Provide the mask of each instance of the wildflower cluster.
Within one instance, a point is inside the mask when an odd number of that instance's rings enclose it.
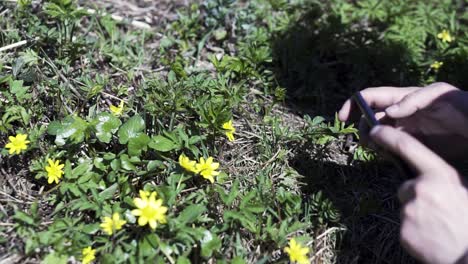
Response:
[[[214,161],[213,157],[209,157],[206,159],[201,157],[198,162],[189,159],[184,153],[179,156],[179,165],[187,171],[192,173],[199,174],[204,178],[208,180],[212,183],[214,183],[214,177],[219,176],[220,172],[216,170],[219,168],[220,164]]]
[[[456,39],[450,34],[450,33],[448,30],[444,29],[443,31],[437,34],[437,38],[441,40],[444,43],[450,43]],[[444,62],[440,61],[434,61],[430,66],[430,67],[433,71],[437,73],[442,66],[444,65]]]
[[[0,217],[8,225],[0,228],[0,248],[9,248],[10,241],[18,241],[16,249],[24,261],[99,263],[182,263],[196,262],[221,263],[275,262],[309,263],[314,247],[331,238],[340,237],[349,223],[341,219],[335,203],[355,196],[355,191],[363,189],[365,172],[354,175],[353,169],[345,171],[352,181],[345,185],[334,182],[335,173],[320,166],[311,171],[303,159],[306,148],[327,151],[330,144],[357,131],[340,122],[328,123],[326,118],[294,115],[301,112],[318,114],[332,111],[336,101],[360,85],[421,85],[437,81],[463,82],[467,27],[459,17],[459,7],[446,1],[313,1],[248,1],[218,0],[183,1],[168,10],[158,1],[140,1],[138,9],[122,20],[103,10],[107,5],[101,1],[56,0],[52,1],[21,1],[6,1],[3,14],[0,74],[0,173],[9,182],[22,180],[12,188],[31,188],[28,196],[3,194],[9,202],[4,205]],[[143,21],[145,29],[133,27],[144,15],[137,14],[151,4],[158,10],[162,8],[169,19]],[[386,255],[370,241],[365,246],[366,255],[394,263],[402,262]],[[370,161],[374,154],[360,147],[345,151],[353,160]],[[328,263],[335,259],[334,251],[315,251],[313,261]],[[318,179],[312,188],[298,188],[299,180],[312,174]],[[330,154],[310,157],[316,163],[329,162]],[[121,0],[110,11],[119,13],[128,6]],[[355,243],[349,251],[361,252],[362,243]],[[381,187],[368,196],[380,200]],[[387,204],[372,200],[372,205],[382,205],[384,211]],[[340,193],[329,195],[334,188],[340,188]],[[295,106],[293,112],[283,106]],[[360,231],[368,226],[355,226]]]

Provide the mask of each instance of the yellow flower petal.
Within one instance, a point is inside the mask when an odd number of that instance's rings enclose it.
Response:
[[[149,224],[151,229],[156,229],[158,222],[162,224],[166,222],[166,217],[167,207],[162,206],[163,200],[161,199],[156,199],[157,192],[151,192],[149,195],[148,192],[140,192],[140,197],[134,198],[134,204],[138,209],[132,210],[132,214],[139,217],[138,220],[138,225],[143,226]]]
[[[225,131],[225,133],[229,141],[235,141],[234,134],[236,130],[233,125],[233,120],[230,120],[222,125],[222,127]]]
[[[147,199],[135,198],[134,199],[134,203],[137,208],[142,208],[146,207],[147,203]]]
[[[152,229],[156,229],[157,225],[157,224],[156,220],[151,219],[150,221],[149,219],[149,224],[151,228]]]
[[[131,211],[131,214],[135,216],[141,216],[142,215],[142,211],[138,209],[135,209]]]
[[[138,220],[138,224],[141,226],[145,226],[148,222],[148,220],[145,216],[141,215],[143,216],[140,216]]]

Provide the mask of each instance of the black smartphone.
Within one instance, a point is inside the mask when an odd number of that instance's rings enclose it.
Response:
[[[380,125],[380,122],[376,119],[374,111],[372,110],[363,97],[360,92],[357,92],[353,94],[352,98],[359,108],[370,128],[372,128],[375,126]]]
[[[355,92],[352,97],[353,100],[359,108],[371,130],[375,126],[380,125],[380,122],[376,119],[374,111],[370,107],[363,97],[360,92]],[[395,166],[399,169],[402,174],[408,177],[413,177],[414,173],[413,172],[406,162],[403,161],[400,157],[393,155],[387,151],[380,149],[377,151],[381,152],[393,162]]]

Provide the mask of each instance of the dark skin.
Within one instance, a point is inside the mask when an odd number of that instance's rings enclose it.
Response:
[[[360,91],[365,100],[379,112],[375,116],[387,125],[376,126],[370,131],[369,139],[374,143],[401,157],[415,172],[415,178],[404,183],[398,191],[398,196],[402,204],[400,237],[402,245],[416,258],[426,263],[468,263],[468,228],[464,228],[468,220],[468,190],[463,183],[461,175],[445,160],[464,158],[464,153],[468,148],[468,93],[446,83],[436,83],[426,87],[412,87],[404,88],[388,87],[370,88]],[[339,117],[342,121],[347,121],[353,115],[359,112],[348,99],[340,110]]]

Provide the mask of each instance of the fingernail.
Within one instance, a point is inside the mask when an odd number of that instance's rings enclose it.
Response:
[[[379,131],[381,130],[381,126],[375,126],[371,129],[369,134],[372,136],[378,133],[378,131]]]
[[[396,104],[391,106],[387,108],[386,108],[385,112],[386,110],[386,112],[392,114],[390,113],[395,113],[399,110],[399,106]]]

